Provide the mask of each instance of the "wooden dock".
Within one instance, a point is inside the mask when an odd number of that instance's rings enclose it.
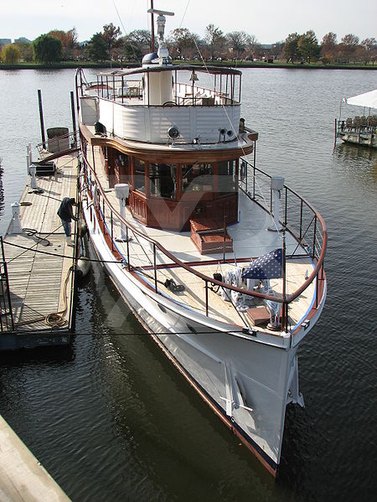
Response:
[[[1,265],[1,280],[0,299],[1,317],[0,350],[35,347],[42,345],[59,345],[69,343],[73,325],[73,310],[75,275],[75,265],[77,249],[76,226],[72,221],[72,238],[75,242],[75,246],[68,246],[62,225],[57,213],[61,200],[65,197],[74,197],[77,201],[77,159],[75,155],[65,155],[54,161],[54,170],[50,173],[36,177],[37,189],[31,188],[29,179],[18,204],[19,218],[13,218],[3,239],[3,248],[4,256]]]
[[[57,484],[5,421],[1,416],[0,418],[0,472],[1,500],[14,502],[41,501],[69,502],[69,498]]]

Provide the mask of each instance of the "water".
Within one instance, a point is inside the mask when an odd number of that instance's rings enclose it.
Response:
[[[370,71],[317,71],[270,69],[244,70],[243,112],[247,125],[260,131],[257,157],[259,167],[271,173],[285,176],[287,184],[303,195],[321,211],[328,225],[329,243],[326,265],[329,284],[328,300],[320,321],[300,349],[300,379],[306,405],[305,409],[290,407],[287,414],[280,478],[275,482],[238,441],[207,408],[144,333],[98,266],[80,287],[77,310],[77,333],[72,350],[30,354],[2,355],[0,361],[0,412],[72,499],[76,501],[197,500],[250,501],[289,501],[372,500],[377,489],[376,460],[377,401],[375,397],[377,356],[374,296],[377,272],[376,248],[377,238],[377,152],[339,144],[333,152],[333,126],[341,97],[354,95],[375,88],[375,73]],[[10,203],[18,199],[25,181],[27,144],[40,142],[37,96],[37,88],[42,90],[46,127],[70,125],[71,117],[69,91],[73,89],[73,71],[24,71],[0,72],[2,139],[0,149],[4,171],[0,183],[1,231],[8,225]]]

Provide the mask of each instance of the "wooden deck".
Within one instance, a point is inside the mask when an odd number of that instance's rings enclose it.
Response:
[[[74,274],[73,269],[75,253],[75,247],[68,246],[57,210],[63,197],[73,197],[77,199],[77,159],[72,155],[59,158],[56,162],[57,168],[54,175],[37,177],[38,188],[43,189],[41,193],[26,186],[20,199],[20,220],[21,232],[15,233],[12,221],[4,237],[5,260],[7,264],[14,329],[7,329],[16,333],[70,332],[72,320],[72,290],[74,282]],[[72,221],[72,231],[76,227]]]
[[[221,273],[224,278],[227,271],[234,270],[239,266],[246,266],[252,259],[282,246],[282,233],[267,230],[273,225],[272,216],[268,214],[258,205],[241,196],[239,209],[240,213],[240,223],[228,227],[228,232],[233,242],[232,250],[227,250],[226,255],[227,263],[223,263],[224,254],[221,249],[218,253],[202,253],[190,238],[190,232],[179,232],[146,227],[135,219],[127,207],[126,219],[143,234],[155,240],[172,253],[180,260],[208,277],[212,278],[214,273]],[[180,267],[172,266],[172,261],[158,250],[156,256],[158,289],[162,293],[186,304],[200,312],[206,312],[206,299],[205,284],[202,279]],[[153,270],[154,257],[152,246],[145,238],[130,231],[131,240],[128,244],[132,266],[138,269],[141,275],[154,287]],[[209,315],[218,321],[238,325],[253,325],[252,320],[246,315],[247,309],[237,310],[230,301],[226,301],[214,290],[208,289]],[[314,266],[310,258],[305,255],[305,251],[301,250],[302,257],[297,257],[287,261],[287,270],[286,293],[290,294],[297,290],[312,271]],[[300,324],[305,319],[315,298],[315,287],[313,283],[289,307],[289,320],[291,327]],[[114,189],[110,188],[98,150],[94,148],[96,173],[109,201],[116,210],[120,207]],[[185,285],[185,291],[175,292],[164,286],[165,280],[173,279],[176,284]],[[287,255],[293,253],[298,244],[288,232],[286,238]],[[282,294],[282,279],[271,279],[270,288],[278,295]],[[127,243],[117,241],[116,246],[121,254],[127,256]],[[119,220],[113,218],[114,237],[119,236],[121,232]],[[263,300],[255,299],[251,306],[264,306]],[[260,328],[266,329],[266,324]]]

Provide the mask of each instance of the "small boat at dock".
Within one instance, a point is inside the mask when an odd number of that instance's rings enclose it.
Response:
[[[271,176],[255,166],[258,134],[241,115],[242,73],[234,68],[172,64],[164,37],[165,18],[173,13],[151,9],[151,14],[158,17],[158,51],[144,56],[141,68],[100,72],[94,82],[89,82],[81,68],[76,72],[76,93],[80,139],[80,194],[83,214],[93,246],[107,273],[132,311],[167,357],[217,415],[255,455],[272,475],[276,476],[280,461],[286,408],[290,403],[304,405],[303,397],[299,389],[298,348],[320,317],[325,302],[327,287],[324,264],[327,242],[326,223],[314,207],[285,184],[282,176]]]
[[[372,111],[377,109],[377,90],[373,90],[359,95],[348,98],[344,98],[343,102],[349,105],[355,106],[363,108],[363,115],[357,115],[344,119],[340,118],[335,121],[335,134],[336,138],[340,138],[343,142],[373,148],[377,148],[377,114],[373,114]]]

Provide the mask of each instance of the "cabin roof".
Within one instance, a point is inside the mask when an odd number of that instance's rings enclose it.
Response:
[[[150,65],[150,66],[134,68],[124,69],[118,69],[110,71],[102,72],[98,73],[98,75],[109,76],[117,76],[138,74],[143,73],[147,73],[169,71],[194,71],[198,73],[203,73],[217,75],[242,75],[242,71],[227,67],[208,66],[186,65]]]

